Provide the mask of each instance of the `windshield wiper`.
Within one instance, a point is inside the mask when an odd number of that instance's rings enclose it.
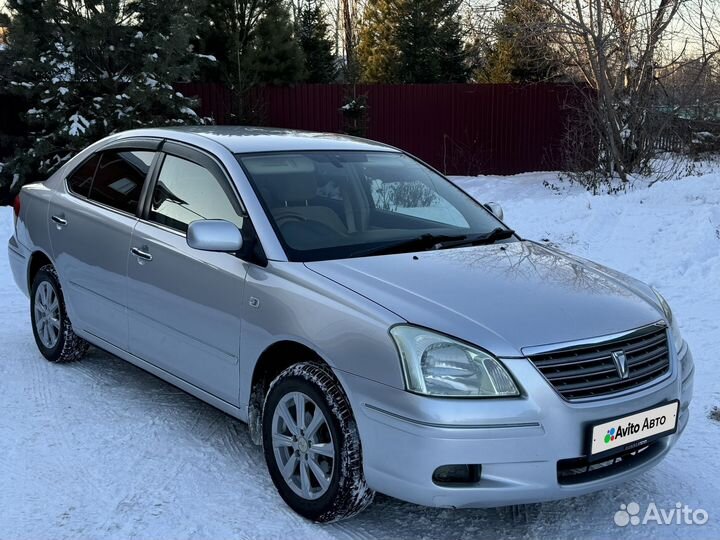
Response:
[[[402,253],[417,251],[424,251],[430,249],[436,249],[450,242],[463,242],[467,240],[467,235],[448,236],[450,235],[436,235],[427,233],[413,238],[404,240],[388,245],[359,251],[351,254],[350,257],[358,257]]]
[[[446,249],[456,247],[475,245],[486,245],[495,243],[496,241],[508,239],[514,235],[515,231],[513,230],[498,227],[486,234],[470,236],[465,238],[453,239],[447,241],[439,242],[435,249]]]

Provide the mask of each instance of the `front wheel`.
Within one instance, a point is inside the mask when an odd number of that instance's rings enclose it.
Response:
[[[263,410],[263,444],[266,462],[272,479],[283,500],[297,513],[316,522],[329,522],[347,518],[359,512],[372,502],[374,492],[368,488],[363,473],[360,440],[351,409],[345,394],[329,368],[315,363],[301,363],[292,366],[281,373],[271,384]]]

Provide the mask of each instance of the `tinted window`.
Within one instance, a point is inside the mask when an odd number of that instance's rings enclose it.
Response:
[[[75,171],[67,180],[69,189],[76,194],[87,197],[89,193],[94,175],[100,158],[100,154],[95,154]]]
[[[153,221],[184,232],[191,222],[202,219],[222,219],[232,222],[242,229],[243,221],[242,212],[236,198],[228,189],[225,183],[216,178],[209,170],[190,161],[168,155],[165,159],[153,193],[152,202],[149,218]]]
[[[134,214],[136,212],[143,185],[154,156],[154,152],[146,151],[117,150],[103,153],[93,181],[89,198],[117,209]]]

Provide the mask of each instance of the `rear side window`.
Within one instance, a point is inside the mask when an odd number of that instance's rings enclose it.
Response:
[[[145,151],[117,150],[104,152],[96,171],[90,192],[89,198],[122,211],[135,214],[138,206],[143,185],[154,156],[155,152]]]
[[[100,160],[100,154],[96,154],[80,166],[67,180],[68,188],[74,193],[81,196],[87,197],[89,194],[94,175]]]
[[[206,168],[190,161],[170,155],[167,155],[164,161],[154,189],[149,217],[151,221],[185,232],[191,222],[204,219],[223,219],[229,221],[242,228],[243,222],[243,213],[236,198],[227,185]]]

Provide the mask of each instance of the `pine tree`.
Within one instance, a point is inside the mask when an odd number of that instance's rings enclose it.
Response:
[[[299,82],[305,78],[305,72],[303,52],[294,34],[294,30],[289,11],[286,5],[282,1],[277,1],[267,8],[264,16],[258,23],[253,33],[250,47],[247,51],[244,63],[248,79],[255,84],[289,84]]]
[[[364,22],[359,34],[359,42],[357,50],[357,61],[359,65],[361,79],[365,82],[374,83],[395,83],[400,82],[399,64],[402,60],[403,52],[397,37],[397,31],[402,19],[402,12],[400,4],[406,0],[369,0],[364,13]]]
[[[23,97],[28,105],[26,115],[30,130],[29,147],[19,149],[0,173],[2,191],[14,193],[26,182],[47,177],[82,148],[108,134],[126,129],[150,126],[196,124],[202,121],[193,109],[196,103],[174,90],[172,83],[187,80],[193,74],[198,59],[190,44],[194,31],[194,18],[190,0],[119,0],[103,4],[103,10],[90,3],[80,5],[66,0],[10,0],[11,20],[8,35],[8,50],[14,60],[8,76],[8,87]]]
[[[502,15],[494,27],[495,43],[487,53],[484,64],[475,74],[477,79],[484,82],[499,83],[530,83],[557,80],[562,74],[562,66],[557,52],[552,48],[546,30],[551,16],[549,9],[536,0],[502,0],[501,9]]]
[[[199,50],[216,58],[217,62],[213,64],[207,64],[200,67],[201,81],[221,82],[236,88],[246,86],[243,61],[250,47],[258,22],[263,18],[270,7],[276,4],[279,0],[207,0],[201,7],[198,26]]]
[[[358,55],[364,81],[371,82],[400,83],[421,83],[464,82],[467,78],[467,68],[458,12],[461,0],[369,0],[365,14],[365,23],[361,31]]]
[[[334,44],[329,37],[329,26],[321,6],[316,2],[311,2],[301,11],[299,25],[299,40],[305,57],[306,81],[312,83],[331,83],[335,81],[337,76],[337,66],[333,51]]]
[[[231,10],[232,0],[208,0],[202,3],[198,19],[196,42],[199,52],[215,58],[216,62],[207,62],[198,66],[198,80],[210,83],[220,83],[232,85],[235,77],[234,71],[237,64],[233,49],[235,26],[229,14]]]

